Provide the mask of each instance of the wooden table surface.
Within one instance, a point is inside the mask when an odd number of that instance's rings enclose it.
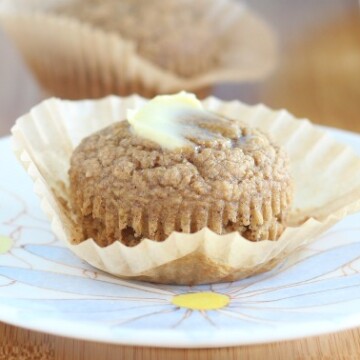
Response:
[[[216,89],[215,93],[224,98],[238,98],[251,103],[264,102],[275,108],[285,107],[298,116],[307,117],[318,123],[360,132],[360,25],[358,1],[352,0],[282,1],[253,0],[255,5],[272,19],[280,32],[287,28],[288,37],[283,36],[281,44],[282,54],[278,69],[269,79],[258,84],[226,85]],[[360,328],[329,335],[279,343],[218,349],[198,350],[157,349],[151,348],[118,346],[67,339],[26,330],[0,323],[0,360],[25,359],[107,360],[114,359],[197,359],[327,359],[360,359]],[[42,96],[34,80],[27,71],[7,38],[0,32],[0,135],[6,134],[13,122],[15,117],[25,111]]]

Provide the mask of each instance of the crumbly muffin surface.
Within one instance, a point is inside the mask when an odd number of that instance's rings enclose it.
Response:
[[[292,188],[286,156],[280,148],[271,143],[265,135],[258,130],[247,128],[237,121],[222,118],[217,122],[200,121],[200,126],[205,132],[209,131],[216,136],[208,139],[188,136],[194,146],[171,151],[163,149],[156,143],[134,135],[127,121],[116,123],[83,140],[72,156],[70,174],[71,194],[74,208],[82,227],[83,239],[92,238],[103,247],[117,240],[131,246],[137,244],[144,238],[162,241],[173,231],[191,233],[207,227],[219,234],[237,231],[250,240],[277,239],[283,229],[283,220],[292,198]]]
[[[77,0],[61,6],[56,9],[57,13],[75,18],[93,25],[106,31],[117,33],[126,39],[133,41],[139,54],[161,67],[174,72],[182,76],[187,77],[199,74],[215,67],[219,64],[219,55],[221,50],[226,42],[227,37],[219,36],[220,30],[217,30],[217,23],[208,19],[206,12],[211,6],[211,2],[204,0],[190,1],[166,0]]]

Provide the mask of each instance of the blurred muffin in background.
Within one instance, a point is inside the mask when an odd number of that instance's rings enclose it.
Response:
[[[220,24],[216,22],[214,7],[219,6],[215,2],[207,0],[188,1],[168,0],[156,0],[152,1],[144,0],[81,0],[63,5],[56,9],[57,13],[75,18],[109,32],[114,32],[126,39],[134,42],[137,51],[140,55],[162,68],[174,72],[180,76],[189,77],[203,73],[212,69],[220,64],[220,52],[229,46],[229,31],[237,17],[230,18],[224,23]],[[207,5],[211,6],[207,10]]]
[[[275,67],[276,49],[274,36],[270,28],[239,1],[231,0],[79,0],[54,0],[45,2],[36,0],[3,0],[0,4],[0,20],[17,44],[39,81],[51,94],[66,98],[92,98],[113,94],[126,95],[137,93],[149,97],[159,94],[190,90],[202,97],[207,94],[204,90],[217,83],[258,80],[266,75]]]

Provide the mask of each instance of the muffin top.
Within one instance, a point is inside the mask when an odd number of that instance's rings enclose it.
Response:
[[[248,128],[239,122],[211,114],[209,117],[218,121],[210,124],[206,118],[196,120],[198,126],[203,129],[205,134],[209,131],[213,136],[208,139],[202,139],[190,134],[186,137],[193,145],[171,150],[164,149],[156,143],[134,134],[128,122],[124,121],[114,124],[84,140],[74,153],[72,159],[72,164],[83,177],[83,185],[115,198],[120,198],[124,201],[149,201],[173,198],[191,200],[211,199],[215,202],[219,200],[238,201],[244,192],[261,192],[262,182],[283,182],[286,168],[287,160],[280,148],[270,142],[266,136],[258,130]]]
[[[133,41],[139,54],[162,68],[172,71],[184,77],[189,77],[209,70],[217,66],[219,62],[219,52],[226,42],[222,34],[230,25],[220,27],[217,21],[213,21],[210,15],[214,16],[214,4],[206,0],[189,1],[167,0],[77,0],[61,6],[56,9],[57,13],[72,17],[91,24],[106,31],[118,33],[124,38]]]
[[[238,201],[244,193],[255,193],[265,191],[264,183],[286,182],[289,178],[287,167],[287,158],[279,147],[275,145],[260,131],[246,126],[238,120],[229,119],[217,114],[204,110],[201,103],[192,95],[183,92],[172,96],[159,96],[146,104],[140,110],[128,111],[128,121],[116,123],[85,139],[75,151],[72,158],[72,166],[82,178],[77,180],[84,185],[105,194],[114,199],[119,198],[123,201],[150,202],[156,199],[172,199],[180,202],[206,199],[207,202],[223,200],[228,201]]]

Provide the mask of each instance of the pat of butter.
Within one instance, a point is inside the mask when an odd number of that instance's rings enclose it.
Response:
[[[132,109],[127,111],[127,119],[136,135],[148,139],[157,143],[162,147],[170,150],[187,146],[195,146],[185,137],[189,132],[189,125],[185,121],[187,116],[204,116],[205,112],[201,103],[194,94],[183,92],[173,95],[167,95],[157,96],[139,109]]]

